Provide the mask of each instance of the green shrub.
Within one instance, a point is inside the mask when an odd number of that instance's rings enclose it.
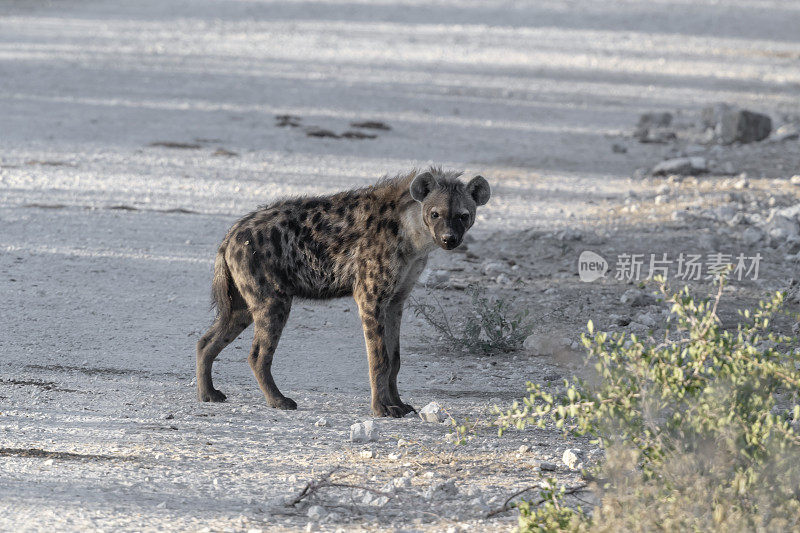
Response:
[[[524,531],[785,531],[800,530],[800,437],[797,424],[800,419],[800,353],[795,339],[772,332],[773,321],[782,311],[783,295],[779,293],[760,303],[755,311],[742,311],[737,329],[723,329],[717,311],[724,280],[715,299],[696,302],[686,289],[672,296],[661,281],[661,291],[672,307],[671,322],[663,340],[641,340],[634,335],[595,333],[591,321],[583,338],[594,375],[566,382],[563,394],[554,395],[529,382],[527,399],[497,417],[501,430],[533,424],[543,427],[553,424],[569,433],[592,436],[605,451],[607,460],[594,471],[600,503],[589,513],[567,506],[557,490],[542,491],[543,506],[520,505],[520,529]]]
[[[532,330],[532,324],[528,319],[528,311],[515,311],[510,301],[502,298],[486,297],[485,289],[471,284],[467,289],[470,299],[470,304],[459,321],[451,318],[437,299],[433,298],[433,303],[410,299],[409,305],[416,317],[421,317],[438,332],[449,349],[456,350],[479,351],[485,354],[508,352],[521,348],[523,342]]]

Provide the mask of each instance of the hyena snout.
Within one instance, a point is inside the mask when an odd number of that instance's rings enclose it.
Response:
[[[441,247],[447,250],[451,250],[455,248],[460,245],[463,236],[458,236],[453,233],[445,233],[441,235]]]

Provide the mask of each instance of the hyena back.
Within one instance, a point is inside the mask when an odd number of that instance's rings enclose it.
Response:
[[[399,368],[399,334],[403,305],[426,264],[428,254],[438,246],[447,250],[457,247],[475,220],[476,207],[487,203],[491,193],[485,178],[476,175],[467,185],[457,179],[460,174],[433,167],[429,170],[381,180],[376,185],[328,196],[288,199],[260,208],[235,223],[220,246],[215,262],[212,295],[218,313],[215,322],[197,344],[197,388],[200,401],[224,402],[226,396],[212,386],[211,367],[218,353],[252,323],[256,325],[249,363],[270,406],[283,409],[296,409],[296,403],[279,392],[271,373],[272,359],[294,298],[325,299],[352,295],[359,307],[367,349],[374,415],[401,417],[415,409],[402,401],[396,387]]]

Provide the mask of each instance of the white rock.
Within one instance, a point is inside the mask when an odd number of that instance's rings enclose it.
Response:
[[[518,452],[522,454],[526,454],[526,453],[530,452],[531,449],[530,446],[526,445],[522,445],[518,448]]]
[[[566,450],[565,450],[562,456],[562,462],[569,468],[573,470],[577,468],[583,458],[583,454],[582,450],[575,448],[571,448]]]
[[[375,455],[374,451],[370,449],[371,450],[362,450],[359,455],[362,459],[371,459],[375,457]]]
[[[319,505],[313,505],[307,509],[307,516],[310,520],[320,522],[327,514],[325,508]]]
[[[379,436],[379,431],[375,424],[372,420],[368,420],[361,423],[357,423],[350,426],[350,442],[368,442],[377,441]]]
[[[315,422],[315,426],[320,427],[327,427],[330,425],[329,424],[325,418],[321,417]]]
[[[790,183],[794,185],[800,185],[800,174],[796,175],[793,175],[789,180]]]
[[[419,415],[422,420],[428,422],[443,422],[446,417],[441,407],[438,403],[434,401],[429,403],[419,411]]]

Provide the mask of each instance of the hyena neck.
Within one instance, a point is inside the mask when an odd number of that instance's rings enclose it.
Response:
[[[435,242],[431,234],[423,220],[421,206],[417,201],[411,201],[400,214],[401,224],[401,237],[405,244],[409,249],[409,255],[416,256],[421,256],[429,254],[436,246]]]

